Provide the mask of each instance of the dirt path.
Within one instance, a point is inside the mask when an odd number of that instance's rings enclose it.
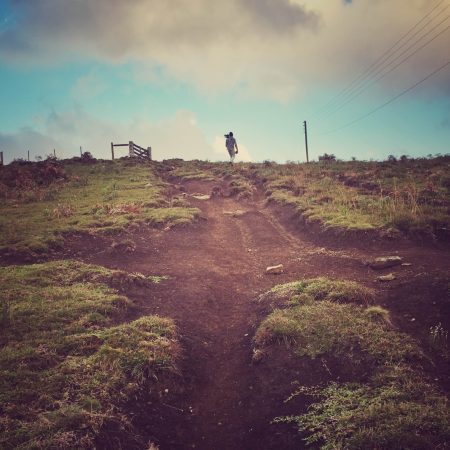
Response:
[[[299,235],[291,234],[259,200],[245,203],[229,198],[198,200],[190,197],[193,204],[201,209],[205,220],[194,227],[135,236],[139,251],[128,257],[110,257],[100,254],[87,258],[91,262],[149,274],[167,275],[169,279],[153,288],[150,299],[147,292],[133,292],[132,297],[139,306],[139,314],[158,314],[174,318],[179,326],[185,355],[181,371],[188,387],[180,404],[166,406],[172,409],[172,419],[158,436],[161,449],[185,449],[190,448],[214,450],[227,449],[296,449],[305,447],[299,435],[288,426],[270,425],[270,421],[274,416],[289,414],[289,406],[282,403],[291,391],[290,380],[280,386],[284,367],[275,375],[263,369],[264,379],[261,378],[261,367],[252,364],[251,340],[262,315],[253,300],[261,293],[276,284],[311,276],[336,276],[373,284],[374,274],[361,263],[361,258],[370,256],[354,250],[333,252],[316,246]],[[210,194],[211,183],[190,182],[186,184],[188,194],[197,193]],[[287,272],[276,276],[265,275],[265,267],[283,263]]]

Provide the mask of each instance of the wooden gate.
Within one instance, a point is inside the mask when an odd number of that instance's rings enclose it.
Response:
[[[127,144],[115,144],[111,141],[111,149],[112,159],[115,160],[114,147],[128,147],[129,151],[129,157],[135,157],[146,160],[152,160],[152,150],[150,146],[146,149],[136,144],[132,140]]]

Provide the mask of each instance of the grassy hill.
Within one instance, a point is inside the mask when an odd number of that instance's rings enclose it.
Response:
[[[214,439],[248,448],[298,448],[306,443],[319,448],[446,448],[450,435],[447,394],[449,347],[450,280],[445,272],[450,224],[450,157],[392,160],[384,162],[254,163],[234,164],[176,160],[142,162],[133,160],[101,161],[85,158],[63,161],[15,162],[0,169],[0,449],[120,448],[155,449],[154,441],[176,449],[196,445],[205,449]],[[363,261],[386,248],[394,249],[399,242],[416,263],[397,268],[401,282],[383,286]],[[349,239],[337,242],[343,251],[328,251],[320,237],[331,236],[367,237],[367,254]],[[288,268],[277,282],[263,271],[270,261],[283,262]],[[239,440],[251,429],[258,430],[251,445]],[[284,213],[288,219],[283,223],[276,218]]]

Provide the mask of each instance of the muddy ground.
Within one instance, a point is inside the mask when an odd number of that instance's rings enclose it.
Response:
[[[270,357],[256,364],[252,362],[252,338],[264,314],[253,300],[260,294],[274,285],[304,278],[323,276],[344,278],[360,282],[377,290],[379,302],[391,311],[396,326],[426,342],[427,330],[440,321],[449,330],[450,309],[440,280],[449,270],[448,247],[437,245],[420,246],[403,242],[379,243],[345,240],[323,240],[295,227],[287,210],[283,213],[267,206],[262,195],[256,194],[253,200],[239,201],[226,195],[218,198],[197,199],[191,194],[210,194],[214,183],[190,181],[174,184],[173,193],[186,196],[190,203],[202,210],[202,217],[195,225],[167,230],[141,230],[127,235],[136,243],[136,251],[129,253],[111,250],[111,238],[69,237],[64,256],[77,258],[85,262],[152,275],[166,275],[168,279],[152,287],[134,288],[126,294],[136,303],[133,316],[156,314],[173,318],[179,327],[184,354],[179,375],[158,407],[141,400],[130,408],[135,424],[148,441],[153,441],[163,449],[297,449],[305,447],[301,437],[292,426],[270,424],[273,417],[298,412],[307,405],[283,402],[295,388],[294,382],[313,384],[334,378],[332,364],[319,360],[308,363],[292,356],[282,346]],[[401,255],[409,265],[376,272],[363,262],[383,255]],[[431,376],[446,390],[449,385],[449,368],[438,361],[437,365],[430,365]],[[286,272],[279,275],[265,275],[265,267],[283,263]],[[388,283],[377,282],[375,277],[393,271],[398,278]]]

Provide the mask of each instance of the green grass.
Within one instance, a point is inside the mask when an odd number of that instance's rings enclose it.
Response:
[[[255,354],[270,354],[267,350],[276,345],[286,345],[298,357],[314,358],[332,356],[345,367],[363,368],[365,374],[363,378],[352,383],[332,383],[327,386],[306,387],[302,385],[287,401],[302,395],[314,396],[314,402],[306,412],[276,418],[275,422],[295,423],[300,431],[307,433],[306,443],[319,445],[323,449],[363,449],[443,448],[450,436],[450,417],[446,397],[427,381],[419,367],[424,355],[417,342],[407,335],[394,329],[387,310],[378,306],[363,306],[369,297],[373,301],[373,292],[355,283],[321,278],[295,282],[277,286],[259,298],[260,302],[283,308],[275,310],[264,319],[258,328],[254,338]]]
[[[281,310],[277,309],[262,322],[255,335],[255,343],[259,346],[265,346],[273,342],[287,342],[294,352],[299,355],[314,358],[322,355],[329,354],[357,361],[363,357],[366,363],[379,361],[388,362],[400,362],[420,355],[418,348],[407,336],[391,329],[387,321],[379,320],[371,314],[366,313],[365,308],[348,304],[337,304],[325,299],[311,304],[304,304]]]
[[[276,418],[275,422],[295,423],[300,431],[309,432],[309,437],[305,440],[309,444],[314,444],[324,450],[341,449],[368,449],[391,450],[414,449],[418,450],[445,448],[450,438],[450,425],[449,406],[446,397],[439,393],[436,388],[415,372],[404,366],[396,366],[369,383],[333,383],[322,389],[305,389],[297,391],[290,399],[303,395],[312,395],[316,400],[306,414],[294,416]]]
[[[318,222],[327,228],[347,230],[393,230],[414,236],[430,235],[442,228],[448,227],[450,220],[448,209],[450,204],[448,175],[446,175],[449,156],[429,159],[406,160],[401,162],[327,162],[304,164],[273,164],[252,165],[253,175],[263,182],[268,200],[284,205],[289,205],[298,211],[307,222]]]
[[[358,283],[347,280],[331,279],[323,277],[313,279],[301,280],[275,286],[270,290],[259,297],[257,302],[269,304],[273,307],[292,306],[303,304],[310,304],[318,300],[326,300],[335,302],[367,304],[374,301],[374,291]]]
[[[4,189],[4,199],[0,207],[0,249],[14,251],[45,251],[51,245],[62,244],[64,233],[73,232],[104,233],[117,233],[125,229],[130,225],[148,224],[152,226],[166,225],[170,226],[192,222],[200,212],[195,208],[178,206],[172,208],[167,192],[167,185],[160,179],[152,165],[140,164],[126,161],[100,162],[87,165],[82,163],[65,162],[63,166],[67,174],[67,179],[52,183],[48,186],[37,186]],[[25,201],[22,195],[24,191],[29,193]],[[34,192],[34,199],[29,198]]]
[[[153,316],[143,317],[130,323],[118,324],[132,303],[111,286],[123,286],[129,283],[158,283],[159,278],[108,270],[104,268],[71,261],[59,261],[43,264],[0,268],[0,280],[2,291],[0,343],[0,448],[93,448],[97,438],[107,426],[113,426],[124,435],[133,436],[134,431],[122,408],[126,402],[137,397],[162,374],[175,371],[178,354],[177,331],[172,320]]]

